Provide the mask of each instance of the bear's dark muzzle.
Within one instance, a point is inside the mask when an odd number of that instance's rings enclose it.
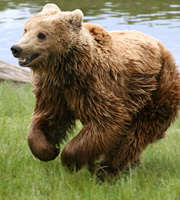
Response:
[[[18,57],[22,51],[22,50],[19,46],[15,45],[14,44],[11,48],[12,53],[14,57]]]

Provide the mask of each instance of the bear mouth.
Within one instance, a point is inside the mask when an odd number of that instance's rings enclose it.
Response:
[[[20,67],[21,66],[26,66],[39,56],[39,54],[37,53],[31,56],[25,57],[19,57],[18,59]]]

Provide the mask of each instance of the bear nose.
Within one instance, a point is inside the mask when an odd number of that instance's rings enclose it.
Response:
[[[18,57],[19,55],[22,51],[22,49],[16,45],[13,45],[11,48],[12,54],[15,56],[13,57]]]

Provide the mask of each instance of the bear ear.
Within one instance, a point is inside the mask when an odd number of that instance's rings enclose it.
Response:
[[[72,13],[71,11],[71,15],[69,17],[69,22],[74,25],[78,27],[81,27],[82,25],[83,18],[83,14],[81,10],[79,9],[74,10]]]
[[[57,13],[61,11],[57,5],[53,4],[46,4],[41,12],[41,13],[49,15],[52,15]]]

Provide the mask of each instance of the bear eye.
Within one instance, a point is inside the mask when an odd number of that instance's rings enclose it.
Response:
[[[42,40],[46,39],[46,35],[43,33],[39,33],[38,36],[38,38]]]
[[[27,31],[27,29],[24,29],[24,35]]]

